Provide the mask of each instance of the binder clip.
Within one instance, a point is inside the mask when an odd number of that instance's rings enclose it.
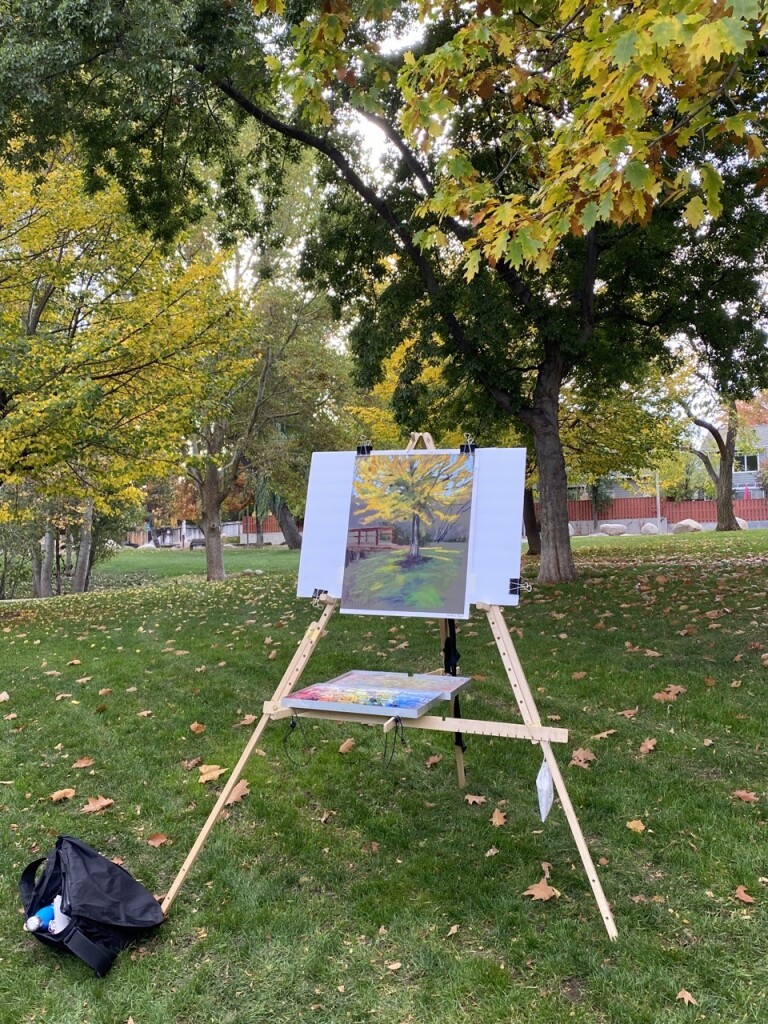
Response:
[[[365,436],[361,436],[358,444],[356,448],[356,453],[358,456],[363,455],[369,455],[372,450],[372,444]]]
[[[472,454],[476,449],[478,447],[470,433],[465,433],[465,442],[460,445],[460,454]]]

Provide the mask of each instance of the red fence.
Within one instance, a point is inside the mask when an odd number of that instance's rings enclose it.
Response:
[[[273,515],[269,514],[261,520],[261,529],[262,533],[276,533],[281,531],[277,520]],[[241,533],[255,534],[257,531],[257,525],[255,517],[251,516],[243,516],[241,523]]]
[[[600,522],[634,519],[653,521],[657,517],[657,505],[655,497],[629,497],[614,499],[610,506],[602,509],[598,518]],[[716,501],[710,500],[682,501],[678,502],[662,499],[660,503],[660,515],[670,523],[675,523],[685,519],[693,519],[700,522],[717,522]],[[748,521],[768,521],[768,498],[734,499],[734,511],[736,516]],[[592,502],[588,500],[568,501],[569,520],[573,522],[594,520]]]

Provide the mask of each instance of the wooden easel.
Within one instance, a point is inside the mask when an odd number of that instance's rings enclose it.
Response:
[[[619,934],[552,748],[552,743],[567,743],[567,729],[542,726],[538,709],[518,657],[500,606],[477,604],[478,608],[485,613],[523,721],[519,724],[456,717],[456,698],[452,699],[450,717],[427,715],[417,718],[387,719],[382,724],[386,734],[397,726],[435,731],[525,739],[540,746],[609,937],[614,941]],[[338,599],[323,594],[320,600],[325,606],[318,620],[310,624],[272,698],[263,704],[263,713],[238,761],[162,903],[163,912],[167,913],[226,804],[269,721],[295,716],[382,727],[381,717],[363,713],[296,709],[284,707],[280,701],[294,689],[338,604]],[[429,433],[413,433],[406,451],[413,450],[421,440],[428,449],[436,447]],[[459,787],[465,787],[463,748],[458,742],[455,746]],[[441,622],[441,636],[445,642],[446,624]]]

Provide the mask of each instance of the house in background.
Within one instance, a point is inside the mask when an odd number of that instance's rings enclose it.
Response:
[[[761,472],[768,468],[768,424],[760,424],[750,428],[755,437],[754,451],[736,453],[734,464],[733,482],[734,494],[736,498],[755,498],[768,496],[761,485]]]

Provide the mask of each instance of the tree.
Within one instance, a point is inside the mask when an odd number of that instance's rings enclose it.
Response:
[[[760,86],[764,57],[758,0],[727,8],[670,0],[660,6],[648,0],[609,12],[592,0],[578,7],[570,0],[526,11],[508,1],[465,7],[426,2],[418,42],[393,48],[384,41],[415,28],[410,6],[367,4],[354,11],[344,0],[281,11],[269,2],[133,0],[62,18],[55,0],[34,0],[4,17],[0,65],[1,120],[14,159],[30,161],[62,131],[74,131],[85,146],[93,179],[117,176],[136,216],[168,235],[199,210],[207,186],[198,160],[218,161],[222,178],[211,202],[241,213],[257,178],[264,212],[282,187],[283,154],[301,146],[317,151],[334,171],[320,196],[351,217],[340,229],[332,222],[322,246],[338,265],[322,268],[323,249],[314,252],[314,265],[357,307],[366,290],[389,274],[388,297],[370,306],[355,346],[368,385],[387,350],[414,329],[422,338],[415,360],[431,349],[450,362],[457,386],[475,392],[478,403],[519,419],[534,436],[540,481],[543,547],[540,580],[568,579],[575,574],[568,538],[565,465],[558,430],[559,387],[576,370],[599,385],[616,385],[659,349],[684,318],[657,288],[659,262],[676,258],[681,217],[693,231],[722,209],[727,160],[754,162],[746,169],[753,186],[763,181]],[[382,175],[366,170],[353,124],[356,113],[382,129],[391,160]],[[243,154],[235,142],[244,118],[265,133],[265,143]],[[548,270],[545,282],[523,271],[529,265]],[[362,248],[353,226],[368,234]],[[729,352],[730,333],[719,346]]]

